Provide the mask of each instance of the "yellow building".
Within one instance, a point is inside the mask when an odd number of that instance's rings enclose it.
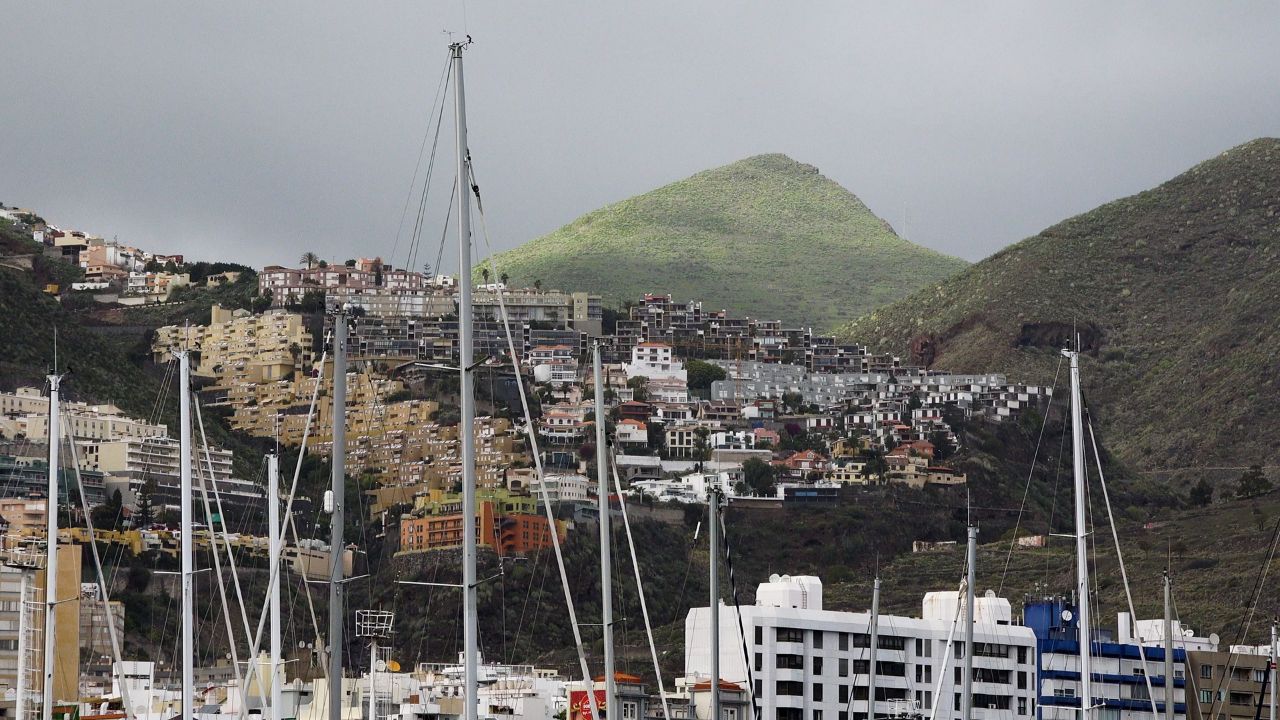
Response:
[[[206,326],[168,326],[157,329],[152,348],[155,362],[165,362],[173,351],[186,348],[200,353],[192,369],[193,375],[217,379],[214,388],[228,389],[235,386],[281,380],[309,366],[312,360],[312,338],[300,314],[277,311],[256,315],[244,310],[231,310],[214,304],[210,324]]]

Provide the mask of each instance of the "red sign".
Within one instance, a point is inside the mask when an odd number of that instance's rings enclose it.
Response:
[[[576,690],[570,691],[569,700],[569,720],[593,720],[590,701],[586,691]],[[598,688],[594,693],[597,707],[601,710],[601,714],[607,717],[606,698],[606,691]]]

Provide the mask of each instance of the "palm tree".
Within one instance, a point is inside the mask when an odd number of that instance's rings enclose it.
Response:
[[[534,282],[534,286],[536,290],[541,290],[542,284],[542,280],[537,278]]]
[[[433,270],[432,266],[430,262],[425,262],[423,266],[423,275],[429,278],[433,276]]]
[[[309,270],[310,269],[319,262],[319,257],[315,252],[307,251],[301,255],[299,262],[305,264]]]
[[[507,285],[509,278],[509,273],[503,272],[500,276],[500,280],[503,286]]]
[[[489,284],[490,275],[490,271],[486,268],[482,269],[481,273],[485,284]]]

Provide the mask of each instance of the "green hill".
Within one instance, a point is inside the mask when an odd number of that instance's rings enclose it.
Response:
[[[1280,408],[1276,404],[1280,334],[1274,315],[1280,302],[1280,139],[1259,139],[1230,150],[1153,189],[1108,204],[1055,225],[901,301],[871,313],[846,327],[841,334],[881,350],[900,351],[917,362],[957,371],[999,371],[1028,382],[1050,382],[1060,364],[1058,351],[1077,329],[1088,355],[1082,360],[1085,389],[1110,447],[1135,470],[1175,469],[1176,486],[1187,486],[1196,478],[1182,467],[1223,466],[1232,478],[1241,466],[1280,459]]]
[[[964,267],[966,263],[905,241],[852,194],[811,167],[779,154],[757,156],[704,172],[584,215],[558,230],[496,257],[498,274],[507,273],[515,286],[530,286],[539,280],[544,286],[600,293],[608,305],[618,306],[645,293],[669,293],[679,299],[700,299],[711,308],[827,329],[946,277]]]

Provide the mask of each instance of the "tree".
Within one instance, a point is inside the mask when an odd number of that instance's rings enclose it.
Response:
[[[486,268],[482,268],[481,272],[483,280],[486,285],[489,284],[490,276],[490,270]]]
[[[540,291],[542,287],[542,280],[540,279],[535,279],[534,284],[535,289]]]
[[[1267,493],[1273,488],[1272,483],[1266,476],[1260,465],[1252,465],[1238,480],[1236,491],[1236,498],[1248,498]]]
[[[803,404],[803,396],[797,392],[784,392],[781,398],[781,401],[785,412],[790,413],[799,409]]]
[[[776,471],[771,465],[758,458],[753,457],[746,460],[742,467],[743,471],[744,483],[753,495],[769,497],[775,495]]]
[[[1213,499],[1213,488],[1203,476],[1196,484],[1191,487],[1188,499],[1191,504],[1199,507],[1203,507],[1212,503]]]
[[[115,530],[120,528],[123,512],[123,505],[121,493],[117,488],[104,504],[92,508],[90,515],[94,528],[98,530]]]
[[[318,267],[323,269],[328,267],[328,263],[327,261],[322,259],[318,261],[317,265]]]
[[[354,268],[356,264],[356,259],[349,259],[345,261],[344,265],[349,268]]]
[[[702,472],[702,463],[709,459],[710,454],[709,429],[704,426],[699,426],[695,431],[694,448],[695,458],[698,462],[698,472]]]
[[[934,446],[934,459],[939,462],[945,461],[953,455],[955,451],[954,447],[947,432],[942,430],[938,430],[931,434],[930,441]]]
[[[687,374],[688,389],[710,391],[712,382],[726,379],[727,375],[724,369],[716,365],[703,361],[694,359],[686,362],[685,367]]]
[[[301,255],[299,262],[306,265],[307,269],[311,269],[313,267],[320,261],[319,257],[315,252],[307,251]]]
[[[508,284],[509,278],[509,274],[505,272],[500,274],[500,281],[504,287]]]
[[[648,397],[647,391],[648,377],[638,375],[628,379],[627,384],[628,388],[633,389],[633,398],[637,401],[645,401]]]
[[[136,497],[137,517],[136,527],[145,528],[154,523],[154,494],[157,488],[157,481],[153,478],[147,478],[139,490]]]
[[[655,421],[651,421],[646,424],[648,445],[649,449],[658,455],[662,455],[666,447],[666,442],[665,427],[663,423]]]

